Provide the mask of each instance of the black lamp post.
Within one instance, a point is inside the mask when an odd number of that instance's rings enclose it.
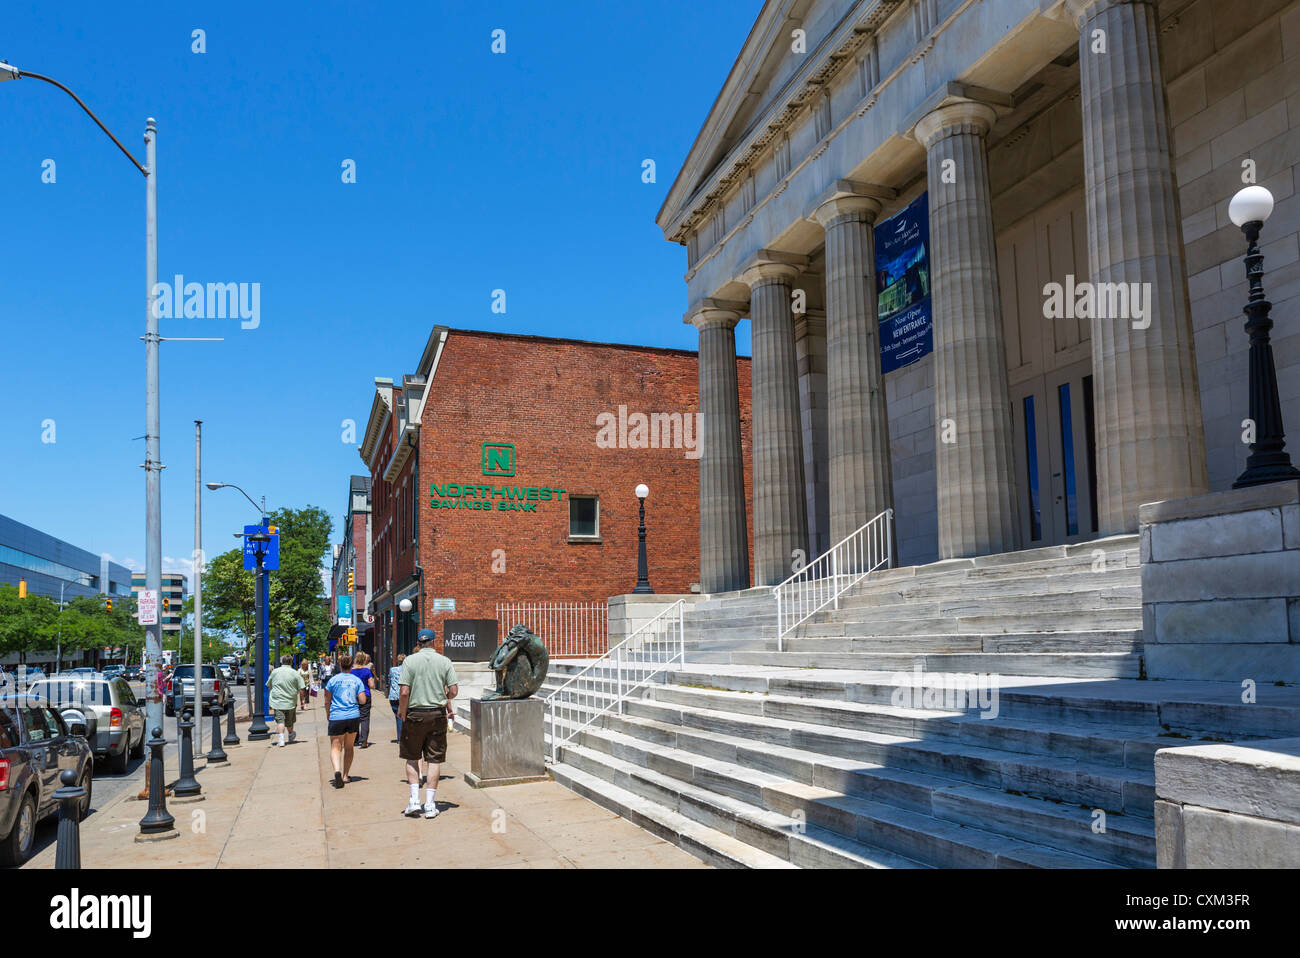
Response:
[[[248,741],[269,740],[270,732],[265,720],[265,674],[269,674],[268,663],[262,661],[262,649],[267,648],[266,637],[261,635],[262,611],[262,593],[261,582],[264,575],[263,563],[267,554],[270,536],[260,529],[248,537],[248,541],[252,543],[256,562],[255,597],[255,614],[257,625],[256,653],[254,657],[253,679],[256,684],[256,706],[248,733]]]
[[[639,501],[638,563],[638,579],[632,594],[651,594],[655,593],[648,579],[648,566],[646,548],[645,501],[649,493],[648,485],[642,483],[636,487],[635,494]]]
[[[1249,186],[1238,192],[1230,202],[1229,215],[1233,223],[1242,229],[1248,242],[1245,264],[1250,289],[1248,302],[1243,310],[1247,317],[1245,329],[1250,339],[1249,366],[1249,416],[1255,430],[1255,438],[1243,472],[1232,485],[1234,489],[1300,478],[1300,471],[1293,466],[1285,447],[1285,438],[1275,366],[1270,340],[1270,333],[1273,323],[1269,315],[1271,304],[1265,299],[1262,282],[1263,256],[1259,249],[1258,239],[1264,223],[1272,212],[1274,203],[1271,193],[1261,186]]]

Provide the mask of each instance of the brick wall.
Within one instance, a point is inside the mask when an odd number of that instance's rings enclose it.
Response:
[[[451,330],[428,391],[420,434],[419,543],[427,610],[435,598],[455,598],[456,613],[426,613],[425,620],[442,634],[441,622],[449,618],[495,618],[497,602],[589,602],[632,591],[636,581],[637,503],[632,491],[640,481],[651,487],[647,511],[649,573],[656,593],[686,593],[699,579],[698,458],[688,458],[684,448],[601,448],[597,443],[597,415],[620,412],[695,414],[698,410],[697,359],[694,353]],[[533,511],[499,511],[503,497],[491,498],[492,509],[431,508],[430,484],[565,489],[560,500],[532,500]],[[599,542],[574,542],[569,539],[569,500],[574,493],[599,495]],[[516,451],[515,476],[507,478],[482,475],[482,443],[512,443]],[[751,488],[750,362],[746,357],[738,361],[747,497]],[[375,495],[376,528],[386,523]],[[461,496],[467,502],[484,501],[481,496]]]

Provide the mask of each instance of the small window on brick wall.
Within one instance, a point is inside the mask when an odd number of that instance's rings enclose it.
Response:
[[[599,538],[599,501],[597,496],[571,496],[569,502],[570,523],[569,534],[570,538]]]

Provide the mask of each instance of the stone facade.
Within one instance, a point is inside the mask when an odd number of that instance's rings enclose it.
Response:
[[[1300,683],[1300,481],[1289,481],[1142,506],[1141,549],[1146,672],[1149,678],[1266,683]]]
[[[1284,418],[1300,430],[1300,333],[1286,321],[1300,305],[1300,0],[1240,4],[1198,0],[790,0],[765,4],[657,219],[667,238],[687,248],[688,316],[721,301],[743,319],[755,306],[746,272],[762,254],[794,266],[788,287],[806,300],[810,338],[795,315],[800,387],[778,401],[798,402],[810,555],[818,554],[868,512],[893,505],[900,564],[1075,541],[1137,529],[1140,504],[1228,488],[1245,461],[1241,422],[1247,416],[1244,239],[1227,218],[1227,203],[1250,167],[1278,202],[1262,238]],[[882,377],[859,353],[878,350],[869,231],[861,225],[849,246],[835,231],[845,221],[823,209],[828,200],[857,203],[857,216],[880,222],[929,190],[936,352]],[[1066,282],[1150,284],[1145,317],[1045,317],[1045,285]],[[983,117],[963,138],[942,137],[944,148],[979,141],[983,148],[930,156],[931,118],[944,112]],[[963,288],[960,310],[942,288],[944,275],[962,282],[973,267],[990,277]],[[939,214],[956,198],[963,217],[955,247]],[[984,317],[969,358],[951,351],[976,317]],[[715,581],[759,582],[735,565]],[[875,424],[870,432],[844,433],[856,418]],[[841,383],[846,369],[865,373],[865,384]],[[956,426],[956,443],[940,442],[945,420]]]

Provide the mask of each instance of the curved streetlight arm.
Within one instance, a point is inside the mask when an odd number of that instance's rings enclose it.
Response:
[[[55,86],[69,95],[101,129],[144,176],[149,176],[148,172],[134,157],[78,96],[71,90],[59,82],[49,77],[11,67],[5,63],[6,72],[10,72],[15,79],[24,77],[40,80]]]
[[[265,509],[257,504],[242,488],[235,484],[229,483],[210,483],[209,488],[214,489],[227,487],[235,489],[245,496],[258,512],[260,517],[265,518],[266,514]]]

